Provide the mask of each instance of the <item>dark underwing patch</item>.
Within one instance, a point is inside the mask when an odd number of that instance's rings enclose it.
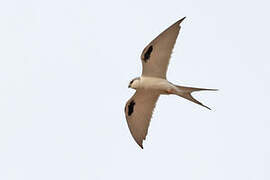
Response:
[[[133,100],[129,103],[128,108],[128,116],[132,115],[132,112],[133,114],[135,104],[136,104],[134,100]]]
[[[145,53],[144,56],[143,60],[146,62],[148,61],[153,50],[153,46],[151,45]]]

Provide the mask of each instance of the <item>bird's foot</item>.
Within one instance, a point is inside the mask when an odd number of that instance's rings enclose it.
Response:
[[[171,89],[167,89],[166,92],[168,95],[171,94],[173,94],[173,90]]]

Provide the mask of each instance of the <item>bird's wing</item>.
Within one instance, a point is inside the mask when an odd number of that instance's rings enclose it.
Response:
[[[172,25],[164,31],[145,47],[141,55],[141,58],[143,67],[142,76],[146,76],[162,78],[166,78],[166,75],[167,69],[172,51],[178,35],[179,33],[180,27],[180,23],[186,18],[184,17]]]
[[[156,91],[137,90],[135,94],[128,100],[125,106],[125,114],[128,125],[128,126],[133,137],[137,144],[142,148],[143,148],[143,140],[145,140],[152,115],[152,113],[154,109],[159,96],[159,93],[155,92]]]

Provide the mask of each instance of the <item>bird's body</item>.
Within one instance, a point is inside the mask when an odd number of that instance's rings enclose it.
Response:
[[[177,91],[177,87],[176,87],[171,83],[165,79],[161,78],[151,77],[141,76],[138,81],[138,83],[135,83],[134,86],[130,86],[133,88],[137,90],[138,89],[140,89],[152,91],[156,91],[160,93],[161,94],[169,94],[169,92],[176,91]]]
[[[173,94],[184,98],[209,109],[209,108],[198,101],[192,97],[191,93],[195,91],[208,90],[216,90],[214,89],[209,89],[179,86],[169,82],[166,77],[167,69],[169,62],[172,50],[176,41],[180,28],[180,23],[186,18],[182,18],[164,31],[146,46],[143,51],[141,57],[143,68],[141,77],[134,78],[130,83],[128,87],[135,89],[136,93],[130,98],[126,104],[125,109],[125,113],[128,125],[131,133],[134,139],[141,148],[143,148],[142,144],[146,137],[153,110],[160,95],[166,95]]]

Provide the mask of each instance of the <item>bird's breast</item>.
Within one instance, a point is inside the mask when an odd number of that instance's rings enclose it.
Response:
[[[141,78],[140,84],[140,88],[148,90],[159,90],[164,91],[168,89],[171,85],[167,80],[159,78],[148,77],[145,77]]]

